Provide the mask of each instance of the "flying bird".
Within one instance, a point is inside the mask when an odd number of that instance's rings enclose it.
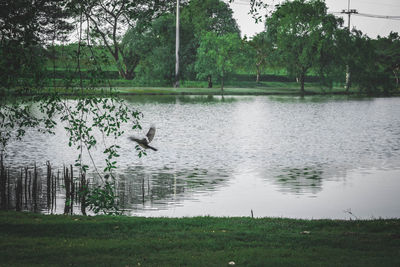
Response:
[[[155,134],[155,130],[156,130],[154,126],[151,126],[145,137],[141,139],[135,138],[137,137],[130,136],[129,139],[136,142],[142,147],[146,149],[151,149],[155,151],[157,151],[157,149],[149,145],[149,144],[153,139]]]

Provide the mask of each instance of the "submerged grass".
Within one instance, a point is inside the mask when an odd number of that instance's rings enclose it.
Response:
[[[5,266],[66,265],[95,266],[226,266],[231,261],[240,266],[293,265],[316,266],[340,266],[344,265],[359,266],[400,266],[400,220],[337,221],[333,220],[305,220],[274,218],[217,218],[211,217],[177,218],[107,217],[103,216],[87,217],[77,216],[45,215],[11,212],[0,212],[0,265]]]

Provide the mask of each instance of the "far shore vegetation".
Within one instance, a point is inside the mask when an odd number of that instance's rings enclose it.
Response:
[[[210,95],[219,90],[225,94],[292,94],[297,88],[298,94],[331,94],[342,93],[378,96],[399,95],[400,55],[400,37],[397,32],[371,39],[355,28],[347,29],[342,19],[328,13],[325,2],[321,0],[300,0],[285,2],[275,8],[262,22],[267,28],[253,37],[240,37],[240,30],[228,4],[218,0],[201,0],[181,1],[180,14],[179,73],[176,77],[175,47],[175,1],[148,1],[147,10],[138,3],[125,5],[123,0],[104,1],[48,0],[36,4],[26,0],[6,2],[0,6],[5,12],[1,20],[7,25],[1,33],[0,56],[0,94],[4,96],[17,92],[21,94],[34,94],[42,90],[75,94],[78,87],[88,93],[92,88],[95,93],[101,91],[139,94],[170,93],[183,92],[193,94],[208,93],[201,88],[210,88]],[[171,89],[178,79],[181,89]],[[250,0],[256,6],[263,7],[258,0]],[[254,17],[260,19],[256,10],[251,10]],[[27,14],[20,14],[21,9]]]

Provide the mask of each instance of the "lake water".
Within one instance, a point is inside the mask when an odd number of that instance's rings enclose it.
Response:
[[[355,99],[343,97],[275,97],[269,96],[213,97],[138,96],[125,98],[129,104],[143,112],[142,131],[133,132],[127,127],[127,135],[120,138],[116,143],[122,147],[117,170],[118,190],[122,205],[128,215],[177,217],[202,215],[221,216],[250,216],[252,211],[255,217],[334,218],[382,218],[400,217],[400,98],[375,98]],[[55,167],[73,163],[77,152],[67,146],[68,138],[60,125],[53,136],[29,132],[24,140],[12,143],[8,149],[6,162],[21,166],[36,163],[43,166],[48,159]],[[157,127],[156,134],[152,143],[159,151],[149,151],[147,156],[138,159],[133,144],[126,136],[145,134],[151,123]],[[100,169],[105,164],[100,146],[92,155]],[[59,214],[63,211],[60,200]]]

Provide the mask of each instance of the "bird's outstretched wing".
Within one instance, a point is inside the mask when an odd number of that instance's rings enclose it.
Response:
[[[155,130],[156,130],[154,126],[150,127],[150,128],[147,134],[146,135],[146,136],[148,139],[149,144],[153,139],[155,134]]]
[[[135,137],[131,136],[127,137],[131,140],[139,143],[141,140]]]

